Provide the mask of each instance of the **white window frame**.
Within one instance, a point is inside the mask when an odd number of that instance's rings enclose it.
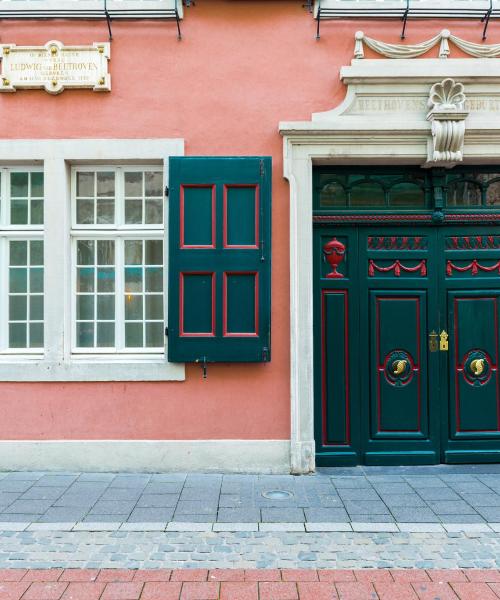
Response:
[[[44,353],[44,348],[8,348],[9,328],[9,242],[16,240],[21,241],[44,240],[44,224],[32,225],[10,225],[10,174],[18,172],[43,172],[43,167],[31,165],[7,167],[1,164],[0,169],[0,292],[0,357],[6,355],[21,359],[30,355],[42,357]]]
[[[94,11],[104,10],[104,4],[103,0],[2,0],[2,11],[31,10],[38,11],[42,10],[61,11],[71,10]],[[136,11],[152,9],[157,10],[173,10],[177,7],[179,18],[183,18],[183,9],[182,0],[108,0],[106,6],[108,11],[128,9]],[[141,13],[134,13],[140,18]],[[156,18],[152,16],[148,18]]]
[[[16,355],[0,354],[0,380],[7,381],[164,381],[185,379],[185,364],[169,363],[164,353],[77,354],[72,352],[72,309],[73,287],[71,219],[71,172],[73,167],[118,166],[146,168],[152,166],[163,168],[165,181],[168,186],[168,157],[184,155],[184,141],[180,139],[126,139],[78,140],[0,140],[0,164],[7,168],[21,165],[23,169],[43,165],[44,175],[44,297],[45,346],[44,353]],[[168,225],[165,212],[164,227],[152,226],[151,233],[156,238]],[[164,239],[165,282],[167,280],[168,246]],[[129,231],[131,237],[142,237],[142,233]],[[88,232],[81,230],[82,238]]]

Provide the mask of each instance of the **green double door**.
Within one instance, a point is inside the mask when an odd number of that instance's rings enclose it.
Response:
[[[457,227],[387,228],[318,226],[314,231],[315,434],[318,466],[366,464],[380,465],[488,462],[500,462],[500,385],[498,372],[500,308],[500,227]]]

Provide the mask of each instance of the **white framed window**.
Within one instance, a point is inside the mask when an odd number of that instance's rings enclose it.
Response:
[[[0,354],[25,355],[43,354],[44,340],[44,231],[43,219],[44,209],[44,173],[40,167],[0,168]]]
[[[86,167],[72,168],[72,202],[73,316],[73,353],[163,353],[165,320],[164,297],[164,227],[163,170],[160,166]]]
[[[167,362],[165,337],[167,264],[165,187],[168,183],[168,157],[184,154],[184,140],[171,139],[43,140],[0,140],[0,381],[151,381],[184,380],[184,365]]]

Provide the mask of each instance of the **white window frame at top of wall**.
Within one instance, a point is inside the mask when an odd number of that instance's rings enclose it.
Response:
[[[0,140],[0,165],[5,166],[44,166],[44,234],[45,346],[43,356],[26,354],[21,356],[0,355],[0,381],[160,381],[185,379],[185,369],[183,364],[169,363],[165,354],[125,355],[73,355],[72,350],[71,327],[72,312],[71,201],[71,172],[73,166],[128,166],[133,167],[162,166],[165,174],[165,181],[168,186],[168,157],[184,155],[184,141],[180,139],[109,139],[105,140],[78,139],[74,140]],[[164,258],[166,267],[168,260],[168,247],[164,240]]]
[[[314,0],[314,9],[313,13],[316,18],[319,5],[323,9],[340,8],[347,9],[351,8],[359,9],[363,8],[376,10],[378,7],[399,9],[398,8],[406,9],[407,4],[407,0]],[[421,9],[429,8],[450,9],[465,9],[469,8],[478,9],[484,9],[485,14],[489,7],[489,0],[411,0],[410,4],[414,7]],[[493,5],[500,6],[500,0],[493,0]]]
[[[31,10],[38,11],[45,10],[74,10],[76,9],[94,11],[104,10],[104,0],[0,0],[2,11]],[[183,18],[183,7],[182,0],[107,0],[106,7],[108,11],[128,9],[136,11],[151,9],[158,10],[173,10],[177,8],[179,18]]]

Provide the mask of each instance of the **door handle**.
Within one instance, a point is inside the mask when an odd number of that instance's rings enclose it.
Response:
[[[398,359],[400,360],[395,360],[392,365],[394,375],[400,375],[405,371],[407,364],[407,360],[403,359]]]

